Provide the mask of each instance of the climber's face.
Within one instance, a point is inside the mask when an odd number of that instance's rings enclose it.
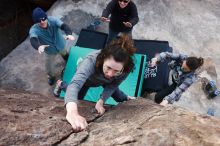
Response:
[[[113,77],[121,75],[123,71],[123,63],[117,62],[115,61],[113,57],[111,57],[106,59],[105,58],[103,65],[103,71],[105,78],[109,79]]]

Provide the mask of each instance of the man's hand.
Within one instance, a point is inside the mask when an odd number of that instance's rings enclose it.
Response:
[[[42,45],[38,47],[38,50],[39,54],[43,53],[44,52],[46,47],[49,47],[49,45]]]
[[[168,105],[168,101],[167,100],[163,100],[160,104],[160,105],[167,106]]]
[[[126,27],[130,27],[131,29],[132,25],[130,22],[123,22],[123,23]]]
[[[70,102],[66,104],[67,113],[66,118],[69,123],[70,123],[73,128],[74,132],[79,132],[85,129],[86,129],[86,128],[88,125],[86,119],[78,114],[77,105],[77,104],[73,102]]]
[[[153,67],[157,65],[157,58],[155,57],[151,59],[151,65],[149,66]]]
[[[102,99],[99,99],[96,104],[95,107],[95,108],[97,111],[99,115],[103,115],[105,112],[105,108],[103,107],[103,103],[104,103]]]
[[[110,19],[105,17],[101,17],[101,19],[100,17],[101,21],[106,22],[110,22]]]
[[[63,37],[67,40],[73,40],[71,41],[75,40],[75,37],[73,35],[68,35]]]

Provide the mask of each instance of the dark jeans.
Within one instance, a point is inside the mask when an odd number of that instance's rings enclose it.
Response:
[[[113,40],[117,38],[117,37],[120,32],[119,32],[114,31],[110,28],[109,27],[109,32],[108,36],[107,43],[108,44]],[[120,33],[127,34],[131,37],[132,40],[132,29],[131,31],[126,32],[122,32]]]
[[[127,95],[118,88],[116,88],[116,89],[112,95],[111,96],[116,102],[120,102],[127,101]],[[83,100],[83,99],[90,87],[88,86],[83,86],[79,92],[78,94],[78,98],[79,100]],[[66,82],[62,82],[61,86],[61,90],[62,90],[66,91],[68,84]]]
[[[159,104],[160,103],[162,102],[165,97],[166,96],[170,94],[176,89],[177,85],[178,84],[174,83],[173,84],[165,88],[158,92],[157,93],[155,96],[155,102]]]

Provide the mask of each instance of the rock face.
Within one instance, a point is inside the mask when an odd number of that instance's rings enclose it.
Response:
[[[63,139],[67,137],[72,133],[72,129],[70,125],[66,122],[65,117],[64,103],[62,100],[51,97],[43,96],[39,94],[33,93],[24,92],[16,90],[8,90],[0,89],[0,106],[1,104],[0,112],[1,110],[0,118],[1,124],[0,137],[1,135],[0,141],[0,145],[37,145],[35,146],[44,145],[51,145],[57,143]],[[80,107],[81,113],[88,118],[89,122],[95,119],[95,115],[91,114],[92,109],[91,103],[83,103]]]
[[[163,107],[146,99],[142,99],[134,100],[122,103],[113,108],[107,107],[107,112],[102,117],[98,117],[94,110],[94,104],[86,102],[79,102],[79,112],[86,118],[89,123],[88,129],[79,133],[73,133],[71,126],[65,121],[65,112],[62,100],[40,95],[35,93],[12,90],[0,89],[0,119],[1,123],[0,128],[0,145],[20,145],[24,146],[29,145],[37,146],[42,145],[57,145],[64,146],[83,145],[87,146],[91,145],[104,146],[123,145],[148,146],[171,146],[169,145],[184,146],[188,145],[191,146],[216,146],[220,145],[220,121],[212,117],[204,115],[200,115],[177,108],[172,106],[168,107]]]

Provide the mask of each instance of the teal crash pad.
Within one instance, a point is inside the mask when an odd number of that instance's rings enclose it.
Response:
[[[119,87],[123,92],[130,96],[136,96],[136,97],[141,95],[141,91],[143,82],[144,74],[144,69],[146,65],[146,55],[139,54],[135,54],[134,56],[135,66],[135,70],[131,73],[129,75],[121,84]],[[76,70],[77,66],[78,63],[82,61],[85,56],[89,53],[93,51],[95,51],[95,49],[73,46],[70,51],[69,56],[65,69],[63,77],[63,80],[67,82],[68,83],[70,83],[73,76]],[[101,87],[91,87],[84,98],[84,100],[95,102],[99,99],[100,95],[102,92],[103,88]],[[111,105],[115,105],[118,103],[111,97],[104,103],[107,104]],[[65,96],[65,92],[63,91],[62,90],[60,98],[64,98]]]

